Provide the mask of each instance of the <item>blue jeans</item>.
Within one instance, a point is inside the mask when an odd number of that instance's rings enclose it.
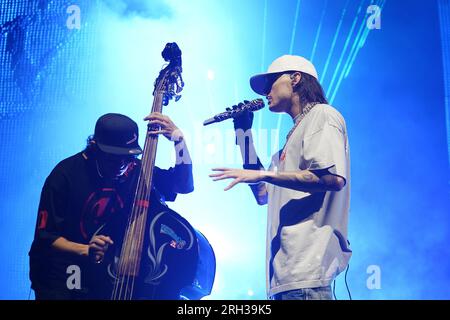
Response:
[[[333,300],[333,296],[331,286],[326,287],[306,288],[302,289],[298,289],[282,292],[274,295],[272,300]]]

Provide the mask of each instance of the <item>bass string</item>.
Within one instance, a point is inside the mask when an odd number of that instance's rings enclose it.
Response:
[[[145,151],[146,153],[146,159],[142,163],[141,172],[143,173],[144,177],[141,182],[138,197],[134,200],[142,202],[137,207],[135,214],[131,236],[131,247],[129,252],[130,260],[132,262],[127,264],[128,269],[126,273],[127,277],[125,296],[126,300],[126,293],[129,292],[129,299],[132,299],[132,297],[134,286],[135,276],[137,272],[138,260],[139,260],[138,256],[142,248],[141,241],[142,243],[141,233],[139,228],[144,224],[141,220],[145,213],[146,208],[142,201],[148,199],[146,195],[147,195],[149,188],[147,184],[147,177],[145,177],[147,171],[146,168],[148,168],[148,159],[150,155],[152,150],[147,147]],[[154,145],[150,142],[150,146]],[[138,229],[136,233],[136,228]]]
[[[119,266],[118,270],[119,278],[116,283],[114,295],[114,299],[122,299],[122,293],[124,284],[126,283],[125,288],[125,292],[124,296],[126,297],[126,293],[128,288],[129,280],[128,270],[126,270],[127,266],[131,258],[132,250],[129,246],[133,244],[132,237],[133,232],[134,234],[134,229],[137,213],[136,199],[139,199],[142,195],[143,190],[141,176],[139,174],[136,192],[134,199],[132,210],[129,218],[128,223],[119,261]],[[142,163],[147,163],[148,153],[147,138],[145,144],[144,149],[144,153]],[[120,287],[120,292],[119,289],[119,285]],[[141,168],[142,171],[142,165]]]
[[[149,188],[145,185],[147,180],[145,176],[149,157],[151,152],[150,148],[146,146],[141,169],[144,176],[143,180],[141,174],[140,181],[138,189],[138,193],[135,199],[134,207],[130,231],[127,236],[127,242],[125,256],[126,258],[124,262],[125,266],[122,267],[124,277],[122,285],[125,284],[125,290],[123,299],[127,299],[127,294],[129,294],[129,299],[132,299],[132,292],[134,285],[134,278],[131,271],[136,271],[137,259],[134,256],[139,248],[139,244],[140,238],[139,237],[140,233],[138,232],[137,239],[135,239],[136,231],[136,227],[141,224],[139,220],[143,212],[142,206],[136,205],[136,201],[139,201],[145,198],[146,192]]]
[[[140,261],[140,257],[139,257],[142,253],[147,215],[148,207],[144,205],[139,207],[140,210],[137,211],[136,221],[136,225],[137,231],[136,230],[137,237],[133,243],[132,252],[136,254],[137,256],[132,257],[132,264],[130,264],[130,270],[129,274],[137,275],[139,267]],[[141,201],[149,201],[151,192],[152,170],[147,170],[144,168],[152,168],[151,164],[155,163],[154,162],[154,157],[152,157],[155,151],[156,137],[152,137],[152,141],[150,150],[148,152],[148,157],[150,157],[144,165],[143,169],[144,179],[144,184],[142,188],[142,195],[137,198]],[[132,294],[134,290],[134,286],[136,278],[132,275],[131,279],[130,300]]]
[[[148,156],[151,159],[146,159],[148,163],[145,164],[144,174],[145,178],[144,181],[146,184],[146,189],[144,185],[144,197],[139,199],[149,201],[151,192],[151,187],[153,175],[153,170],[155,162],[156,154],[156,150],[158,137],[157,135],[150,138],[151,140]],[[140,220],[138,224],[138,239],[139,243],[137,243],[138,247],[136,254],[140,255],[142,252],[143,242],[147,217],[148,208],[145,206],[143,206],[139,216]],[[161,112],[162,106],[162,96],[159,92],[156,97],[156,104],[152,111]],[[140,260],[138,256],[136,259],[132,260],[134,263],[133,274],[137,274],[137,271],[140,266]],[[132,278],[131,293],[132,293],[134,289],[135,277]],[[148,168],[150,170],[145,170]]]
[[[115,285],[114,299],[126,299],[130,281],[130,270],[129,263],[133,253],[135,241],[133,241],[133,235],[135,232],[135,227],[137,222],[137,218],[139,214],[139,208],[137,205],[136,200],[141,199],[144,191],[143,182],[140,175],[138,179],[138,183],[131,213],[129,218],[128,223],[119,261],[119,269],[118,267],[119,281]],[[143,161],[144,167],[147,162],[146,158],[148,158],[148,149],[145,145],[144,150]],[[124,291],[124,294],[121,293]],[[120,285],[120,289],[118,288]]]
[[[130,244],[132,244],[132,237],[134,225],[134,221],[136,220],[137,213],[136,202],[134,200],[130,216],[129,217],[125,235],[119,260],[118,273],[118,281],[116,281],[113,293],[113,299],[121,299],[124,284],[130,280],[126,278],[127,273],[125,269],[127,264],[131,256]],[[141,178],[139,175],[138,182],[136,192],[134,199],[138,199],[142,191],[141,182]],[[145,163],[146,154],[144,153],[143,160]],[[144,147],[144,151],[145,152],[147,148]],[[118,289],[120,285],[120,290]]]
[[[137,206],[134,201],[132,213],[128,222],[126,237],[121,252],[121,256],[119,260],[119,281],[115,282],[112,299],[132,299],[135,278],[130,271],[136,274],[139,264],[139,260],[135,255],[139,255],[142,250],[142,239],[145,231],[144,227],[146,221],[145,206]],[[138,185],[135,196],[135,200],[149,199],[152,188],[145,184],[151,181],[152,175],[152,170],[146,170],[143,168],[149,168],[148,161],[150,156],[150,163],[154,163],[156,147],[156,141],[152,141],[150,149],[147,145],[148,138],[145,142],[144,152],[141,170],[144,170],[144,181],[141,181],[141,175],[139,176]],[[157,93],[152,109],[152,113],[156,109],[161,109],[161,95]],[[137,233],[138,238],[134,239],[136,224],[139,229]],[[124,290],[123,297],[122,297],[122,290]],[[125,290],[123,287],[125,283]],[[139,221],[143,219],[145,221]]]

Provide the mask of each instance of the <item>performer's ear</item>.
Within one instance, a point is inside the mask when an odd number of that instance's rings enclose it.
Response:
[[[293,88],[296,88],[299,84],[302,76],[300,72],[295,72],[291,74],[290,77],[292,81],[291,81]]]

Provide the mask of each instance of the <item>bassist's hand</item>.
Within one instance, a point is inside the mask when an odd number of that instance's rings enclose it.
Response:
[[[149,120],[148,124],[152,127],[148,133],[154,135],[158,134],[162,134],[168,139],[172,141],[178,141],[182,138],[182,134],[178,127],[174,124],[172,120],[167,116],[157,112],[154,112],[143,119],[145,120]]]
[[[100,235],[96,235],[90,240],[89,245],[89,257],[93,262],[97,263],[101,263],[103,260],[105,254],[108,249],[109,245],[112,245],[113,243],[112,239],[108,236]]]

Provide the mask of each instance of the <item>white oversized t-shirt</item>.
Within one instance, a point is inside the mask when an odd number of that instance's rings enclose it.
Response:
[[[308,193],[280,187],[267,183],[268,199],[267,260],[267,285],[269,297],[277,293],[295,289],[329,286],[336,275],[346,269],[351,253],[347,239],[347,229],[350,195],[350,168],[349,147],[345,122],[341,114],[331,106],[324,104],[318,104],[312,108],[300,122],[291,135],[285,146],[285,156],[280,157],[281,151],[272,157],[272,163],[269,170],[276,171],[292,171],[329,169],[330,173],[343,177],[346,181],[344,188],[337,192]]]

